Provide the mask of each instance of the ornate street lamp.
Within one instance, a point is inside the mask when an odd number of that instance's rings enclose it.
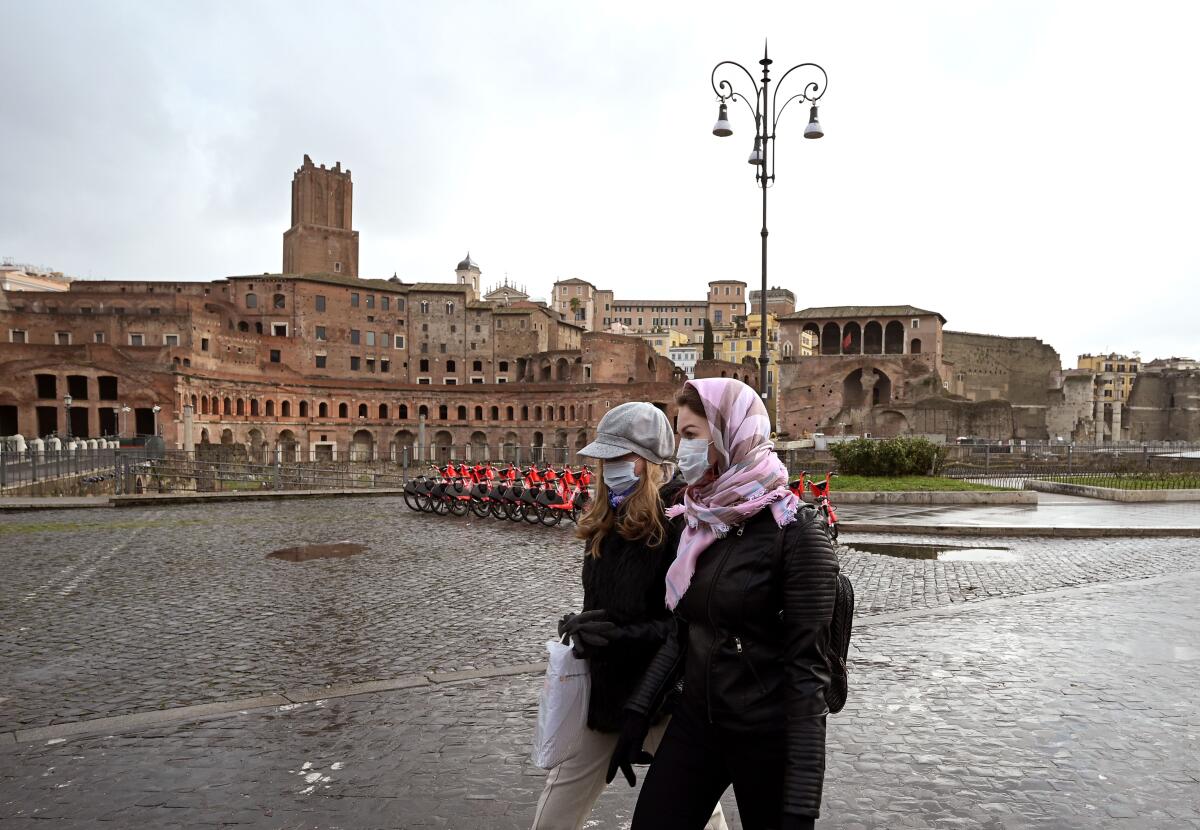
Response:
[[[712,133],[720,138],[730,136],[733,132],[728,116],[728,101],[740,100],[747,105],[754,119],[756,128],[753,149],[747,161],[755,168],[755,177],[762,191],[760,330],[760,396],[767,398],[769,360],[767,322],[768,263],[767,258],[767,190],[775,181],[775,171],[773,147],[779,117],[789,103],[796,100],[810,102],[809,121],[804,132],[804,138],[817,139],[824,135],[818,119],[817,103],[827,90],[827,75],[822,67],[814,63],[801,63],[787,70],[776,83],[773,92],[769,92],[770,83],[769,68],[772,63],[764,43],[764,58],[758,62],[762,67],[762,77],[758,80],[741,64],[731,61],[722,61],[713,68],[711,82],[720,103],[718,118]],[[812,79],[806,82],[800,92],[790,96],[780,105],[777,100],[780,86],[789,75],[798,70],[806,70]],[[753,104],[749,96],[736,91],[729,80],[717,76],[722,67],[736,67],[745,74],[754,92]]]

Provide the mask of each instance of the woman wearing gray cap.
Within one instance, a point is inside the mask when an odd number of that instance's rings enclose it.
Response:
[[[579,656],[588,658],[591,681],[587,729],[578,754],[550,770],[534,816],[533,830],[580,829],[606,785],[606,771],[615,748],[626,702],[668,633],[672,616],[665,604],[662,585],[675,554],[678,531],[667,522],[664,509],[684,487],[667,462],[674,450],[673,431],[664,413],[648,402],[629,402],[611,409],[598,424],[596,438],[578,454],[600,460],[600,476],[595,499],[579,523],[577,535],[584,540],[583,585],[583,613],[564,616],[558,633],[569,635]],[[642,747],[652,754],[666,727],[665,719],[650,728]],[[719,803],[708,825],[710,830],[724,830],[725,824]],[[631,765],[624,768],[630,786],[636,782]]]

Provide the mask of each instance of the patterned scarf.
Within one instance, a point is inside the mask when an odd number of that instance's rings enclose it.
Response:
[[[743,382],[726,378],[709,378],[687,382],[699,393],[705,408],[714,446],[719,456],[716,466],[718,478],[686,488],[683,504],[666,509],[669,517],[684,515],[686,524],[675,558],[666,575],[666,604],[673,610],[690,585],[700,554],[717,539],[725,537],[732,527],[741,524],[768,506],[778,526],[782,527],[794,521],[799,501],[787,487],[787,469],[773,451],[768,413],[757,393]]]

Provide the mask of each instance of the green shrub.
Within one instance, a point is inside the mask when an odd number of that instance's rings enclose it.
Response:
[[[924,438],[912,437],[899,437],[882,440],[859,439],[831,444],[830,450],[837,462],[839,472],[849,475],[882,476],[926,475],[939,473],[946,454],[945,449]]]

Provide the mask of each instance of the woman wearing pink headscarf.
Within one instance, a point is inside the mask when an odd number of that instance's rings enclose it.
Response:
[[[645,780],[633,818],[633,830],[692,830],[703,827],[724,790],[733,785],[743,826],[749,830],[813,828],[819,813],[825,765],[826,691],[830,678],[825,649],[835,600],[838,562],[831,543],[814,510],[802,506],[786,486],[788,472],[773,452],[768,415],[755,390],[737,380],[717,378],[689,381],[678,396],[679,467],[688,483],[683,503],[667,511],[686,523],[666,581],[666,602],[675,612],[675,628],[650,665],[640,687],[626,704],[624,723],[608,775],[635,761],[648,724],[681,678],[684,691]]]

